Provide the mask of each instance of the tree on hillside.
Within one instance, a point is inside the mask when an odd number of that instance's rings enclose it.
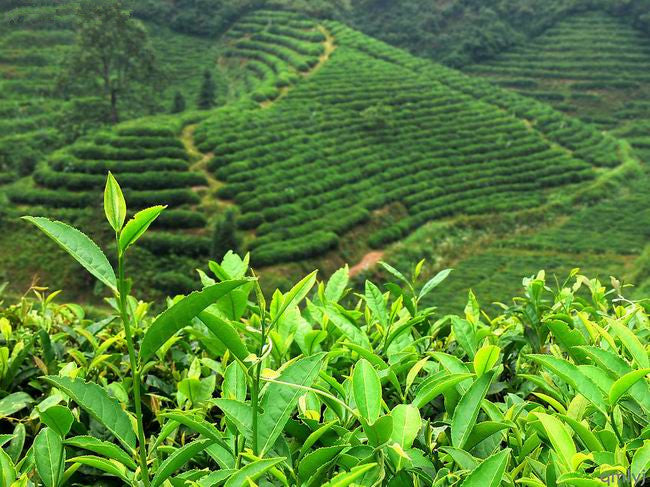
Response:
[[[214,260],[220,262],[228,251],[231,250],[237,253],[241,243],[236,233],[235,216],[234,212],[231,210],[227,210],[222,218],[215,225],[212,242],[211,257]]]
[[[171,113],[180,113],[186,110],[186,104],[185,99],[182,94],[178,91],[176,91],[175,94],[171,111]]]
[[[127,94],[137,92],[137,88],[144,88],[155,92],[159,91],[162,76],[157,66],[155,53],[149,41],[146,29],[140,21],[133,19],[121,0],[82,0],[77,10],[78,29],[76,42],[69,55],[62,85],[67,89],[86,91],[94,95],[102,94],[110,103],[110,121],[116,124],[119,120],[118,106],[120,100]]]
[[[215,107],[215,98],[216,86],[211,74],[210,70],[206,69],[203,74],[203,79],[197,103],[198,109],[206,110]]]

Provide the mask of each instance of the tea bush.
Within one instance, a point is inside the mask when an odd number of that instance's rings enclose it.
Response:
[[[3,484],[90,485],[106,482],[134,486],[364,485],[507,486],[597,486],[643,479],[650,465],[649,301],[628,301],[619,282],[612,278],[611,288],[574,272],[561,284],[550,288],[543,272],[523,280],[524,293],[497,315],[485,314],[471,292],[463,315],[442,315],[422,302],[435,297],[451,270],[443,271],[421,284],[422,261],[407,275],[384,263],[392,281],[379,286],[369,281],[357,293],[351,292],[347,266],[320,283],[314,271],[286,292],[264,296],[246,258],[229,252],[221,262],[209,262],[210,274],[199,271],[203,289],[154,306],[131,295],[138,283],[124,275],[127,252],[164,209],[160,206],[142,210],[126,223],[127,208],[117,181],[109,174],[104,196],[106,217],[116,234],[116,267],[88,237],[68,225],[43,218],[24,217],[56,241],[109,291],[108,311],[87,313],[77,304],[58,304],[58,293],[33,287],[33,296],[2,306],[0,313],[0,421],[2,425],[0,460]]]

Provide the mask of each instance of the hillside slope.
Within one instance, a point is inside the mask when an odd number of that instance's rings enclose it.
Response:
[[[176,272],[159,284],[164,290],[189,288],[192,267],[209,255],[211,224],[227,206],[240,210],[236,222],[245,235],[244,250],[252,250],[253,263],[258,267],[285,263],[276,275],[289,276],[316,262],[326,271],[344,262],[355,263],[372,247],[383,249],[431,221],[453,222],[464,215],[492,215],[537,208],[621,164],[624,152],[618,140],[535,101],[405,53],[333,21],[318,22],[294,13],[261,11],[246,16],[228,32],[221,47],[220,66],[240,83],[239,101],[208,113],[152,118],[92,136],[62,150],[39,167],[32,182],[24,181],[9,192],[19,210],[71,215],[99,200],[100,171],[113,170],[126,189],[130,207],[168,202],[173,209],[145,244],[150,253],[136,260],[144,277]]]
[[[108,118],[106,101],[100,97],[88,96],[71,96],[57,88],[57,81],[61,74],[68,47],[75,42],[75,27],[74,2],[60,2],[36,1],[27,6],[10,8],[5,11],[0,6],[0,186],[17,178],[29,174],[39,160],[51,151],[70,142],[80,135],[104,124]],[[180,34],[154,24],[147,24],[151,40],[166,80],[164,93],[135,92],[120,105],[121,118],[127,119],[170,110],[175,91],[185,96],[188,107],[194,107],[204,69],[210,68],[218,81],[221,77],[216,62],[218,55],[214,50],[215,42],[205,38]],[[227,94],[223,87],[219,85],[218,102],[225,103]]]
[[[647,118],[650,105],[650,37],[644,35],[622,20],[599,11],[567,17],[533,41],[506,52],[491,61],[466,67],[464,72],[484,76],[501,85],[546,102],[563,111],[606,128],[614,128],[632,119]]]

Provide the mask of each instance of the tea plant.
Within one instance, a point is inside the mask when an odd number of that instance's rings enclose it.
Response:
[[[613,279],[611,289],[574,271],[562,285],[550,289],[543,273],[523,281],[525,294],[495,317],[482,311],[476,296],[471,292],[463,316],[443,315],[427,305],[452,271],[444,270],[422,285],[422,261],[408,274],[383,263],[394,281],[381,287],[369,281],[356,292],[351,289],[347,267],[320,283],[312,272],[285,293],[263,294],[246,257],[231,253],[199,272],[203,290],[167,300],[166,309],[153,318],[151,307],[130,295],[137,285],[126,274],[127,253],[164,209],[160,206],[142,210],[126,222],[126,204],[118,183],[109,173],[104,199],[106,216],[116,235],[115,266],[87,236],[63,223],[26,216],[109,289],[112,312],[97,319],[76,305],[56,304],[58,294],[36,288],[36,301],[26,298],[0,310],[2,398],[0,404],[2,485],[77,485],[186,486],[315,485],[556,486],[634,485],[650,467],[650,382],[648,301],[634,302],[624,299],[622,285]]]

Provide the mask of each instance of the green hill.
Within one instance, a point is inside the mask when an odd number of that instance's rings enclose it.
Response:
[[[48,1],[37,1],[24,6],[0,10],[0,185],[30,173],[38,161],[49,152],[70,142],[79,135],[105,124],[107,107],[101,98],[72,96],[59,90],[57,84],[68,48],[75,40],[74,2],[55,3]],[[127,119],[170,110],[174,93],[178,91],[185,96],[188,106],[195,106],[202,74],[207,67],[213,70],[215,79],[221,79],[216,61],[218,53],[214,52],[215,42],[205,38],[180,34],[150,22],[147,26],[164,74],[166,87],[163,93],[133,93],[120,107],[123,118]],[[219,82],[219,103],[225,102],[228,95],[225,83]]]
[[[646,118],[650,104],[650,37],[644,35],[622,20],[599,11],[567,17],[533,41],[506,52],[490,61],[466,67],[464,72],[485,76],[499,84],[546,102],[563,111],[606,128],[614,128],[632,119]]]
[[[615,139],[539,103],[436,64],[421,60],[333,21],[319,22],[293,13],[261,11],[243,17],[215,49],[224,55],[216,61],[240,99],[212,112],[154,118],[125,124],[110,132],[89,136],[57,152],[37,168],[32,181],[22,181],[7,192],[21,212],[40,210],[69,218],[93,219],[85,208],[98,198],[102,172],[112,170],[124,186],[131,208],[167,203],[172,209],[144,245],[157,259],[148,271],[164,290],[189,288],[196,261],[209,256],[211,227],[227,206],[239,210],[236,221],[256,266],[282,265],[268,275],[284,278],[315,262],[327,271],[344,262],[355,263],[373,248],[381,250],[431,221],[454,221],[464,215],[491,215],[537,208],[580,186],[622,163],[622,146]]]

